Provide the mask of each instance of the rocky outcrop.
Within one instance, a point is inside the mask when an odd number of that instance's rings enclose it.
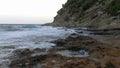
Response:
[[[9,66],[9,68],[120,68],[120,48],[119,43],[117,47],[113,47],[113,45],[111,45],[104,43],[101,42],[88,36],[83,36],[75,34],[72,34],[65,39],[59,39],[53,42],[54,44],[55,42],[56,46],[52,48],[47,50],[43,49],[39,49],[39,48],[33,50],[27,49],[20,49],[13,52],[14,55],[12,56],[15,58],[11,58],[12,60]],[[85,56],[77,56],[80,55],[86,55],[85,52],[85,51],[89,53],[89,55]],[[35,54],[37,55],[32,55]],[[42,54],[43,53],[45,54]]]
[[[58,26],[76,27],[87,27],[102,28],[119,28],[120,26],[120,0],[68,0],[66,4],[64,4],[62,9],[59,10],[57,16],[54,18],[53,25]]]

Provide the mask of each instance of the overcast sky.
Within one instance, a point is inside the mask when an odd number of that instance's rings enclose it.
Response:
[[[0,0],[0,23],[6,24],[6,23],[10,24],[8,23],[15,23],[13,24],[20,23],[18,24],[23,23],[33,23],[31,24],[42,23],[51,22],[53,21],[53,17],[55,17],[57,13],[57,11],[62,7],[62,3],[63,4],[68,0]]]

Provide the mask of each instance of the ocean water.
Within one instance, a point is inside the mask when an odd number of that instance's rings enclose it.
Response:
[[[9,59],[6,58],[10,55],[11,55],[12,52],[17,49],[30,48],[28,49],[43,48],[51,48],[51,47],[56,45],[52,43],[50,43],[50,42],[57,39],[64,38],[73,33],[74,33],[76,32],[72,29],[69,29],[65,30],[64,28],[60,27],[45,26],[35,25],[17,25],[13,24],[15,25],[11,25],[7,24],[9,25],[3,24],[5,25],[0,25],[0,68],[1,66],[5,67],[7,65],[4,63],[9,62]]]

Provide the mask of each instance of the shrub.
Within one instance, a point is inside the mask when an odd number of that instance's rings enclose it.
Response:
[[[111,3],[107,8],[108,13],[110,13],[112,15],[116,16],[118,11],[120,11],[120,0],[115,0],[111,2]]]
[[[85,10],[86,10],[90,8],[95,2],[94,0],[84,0],[84,2],[82,6],[84,11]]]

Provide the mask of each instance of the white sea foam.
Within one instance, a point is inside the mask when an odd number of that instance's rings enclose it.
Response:
[[[61,56],[72,57],[88,57],[89,56],[89,52],[84,50],[76,51],[62,50],[64,51],[59,51],[56,53],[63,55]]]
[[[70,34],[75,32],[74,30],[70,29],[67,30],[67,31],[61,27],[44,26],[40,26],[35,28],[23,28],[19,26],[20,27],[14,27],[21,30],[9,31],[11,30],[7,31],[0,31],[0,48],[1,46],[0,51],[1,51],[0,54],[0,61],[4,61],[6,60],[1,58],[7,57],[9,53],[12,53],[10,52],[16,49],[23,48],[32,48],[30,49],[37,48],[51,48],[51,47],[56,45],[54,44],[49,42],[60,38],[64,38],[66,37]],[[5,64],[1,62],[0,62],[0,64]],[[5,49],[8,50],[10,51],[5,51]],[[6,49],[5,46],[8,46]]]

